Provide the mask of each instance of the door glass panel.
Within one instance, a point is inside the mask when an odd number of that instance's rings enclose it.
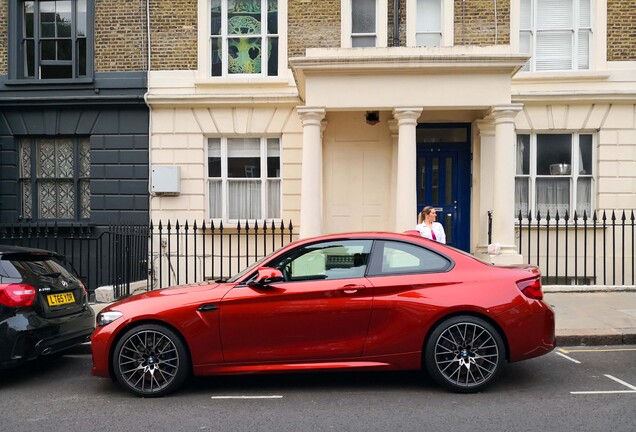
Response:
[[[446,236],[446,243],[452,243],[454,239],[453,238],[452,220],[452,216],[450,213],[446,213],[444,214],[443,215],[443,223]]]
[[[454,199],[453,194],[452,180],[453,178],[453,160],[449,156],[446,160],[446,164],[445,181],[446,185],[445,194],[445,204],[450,205]]]
[[[432,173],[432,182],[431,186],[432,192],[432,202],[436,203],[439,202],[439,158],[436,157],[432,159],[432,168],[431,166]]]
[[[420,189],[418,193],[418,196],[425,197],[426,183],[426,158],[424,157],[420,157],[419,160],[420,171],[419,176],[419,185]]]
[[[419,128],[416,133],[418,143],[427,143],[444,142],[448,143],[457,142],[462,143],[468,141],[468,128]]]

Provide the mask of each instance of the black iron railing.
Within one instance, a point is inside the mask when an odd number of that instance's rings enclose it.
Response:
[[[151,221],[149,242],[150,270],[150,289],[180,284],[227,278],[247,267],[259,259],[294,240],[293,226],[291,221],[286,225],[282,222],[267,221],[239,222],[235,227],[227,228],[221,223],[200,223],[159,221],[158,225]]]
[[[42,223],[22,222],[15,224],[0,224],[0,243],[36,248],[52,250],[63,256],[86,286],[90,296],[94,298],[95,289],[101,286],[112,286],[116,299],[129,294],[130,282],[147,279],[147,248],[148,226],[120,225],[105,227],[97,227],[82,223],[62,225],[55,223]]]
[[[517,214],[516,233],[518,250],[526,262],[541,267],[544,285],[606,285],[621,286],[634,285],[636,277],[635,240],[635,210],[604,210],[580,214],[558,213]],[[488,238],[491,243],[492,212],[488,212]]]

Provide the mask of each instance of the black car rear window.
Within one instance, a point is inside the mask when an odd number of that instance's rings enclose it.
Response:
[[[68,270],[58,261],[48,256],[43,256],[24,254],[11,254],[7,255],[3,255],[0,261],[0,271],[3,277],[16,278],[23,278],[27,275],[47,276],[56,277],[58,274],[68,278],[72,277]]]

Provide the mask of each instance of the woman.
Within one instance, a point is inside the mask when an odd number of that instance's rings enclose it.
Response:
[[[443,226],[440,223],[436,222],[437,214],[435,208],[426,205],[418,215],[418,223],[415,228],[419,231],[421,236],[445,244],[446,242],[446,238]]]

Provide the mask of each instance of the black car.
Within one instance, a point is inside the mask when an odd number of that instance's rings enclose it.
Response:
[[[70,271],[62,257],[51,251],[13,246],[0,245],[0,369],[16,366],[26,361],[43,356],[55,354],[82,343],[89,341],[95,324],[94,313],[88,302],[87,292],[81,281]]]

